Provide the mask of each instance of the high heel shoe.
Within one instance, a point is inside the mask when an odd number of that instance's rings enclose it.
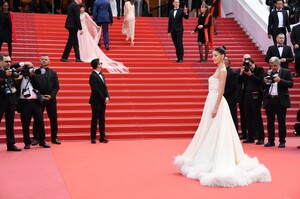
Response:
[[[127,35],[125,40],[128,41],[129,39],[129,35]]]
[[[134,42],[132,41],[130,45],[130,46],[134,46]]]

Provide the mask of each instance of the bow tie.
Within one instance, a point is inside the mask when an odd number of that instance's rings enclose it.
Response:
[[[277,12],[282,12],[282,10],[277,10]]]
[[[278,45],[278,48],[283,47],[282,45]]]
[[[175,9],[173,10],[175,11],[179,10],[177,9],[179,8]]]
[[[99,75],[102,75],[102,72],[99,72]]]

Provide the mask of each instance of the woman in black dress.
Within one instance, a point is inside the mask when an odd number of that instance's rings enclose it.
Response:
[[[10,13],[8,10],[9,7],[8,2],[3,2],[2,8],[2,12],[0,14],[0,52],[1,50],[2,44],[5,42],[8,46],[9,56],[12,57],[12,23]]]
[[[191,10],[194,11],[194,16],[197,17],[198,17],[200,8],[203,0],[192,0],[192,3]]]
[[[209,50],[209,46],[211,42],[211,29],[210,31],[211,25],[211,21],[212,21],[210,12],[207,4],[203,3],[201,6],[200,13],[198,19],[198,23],[194,31],[192,31],[192,35],[193,34],[196,32],[198,32],[198,46],[199,50],[200,58],[199,62],[207,62]],[[205,48],[205,57],[203,60],[203,44]]]

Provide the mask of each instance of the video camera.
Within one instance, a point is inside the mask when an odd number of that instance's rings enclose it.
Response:
[[[30,76],[30,74],[40,75],[41,74],[45,74],[46,72],[47,71],[43,68],[39,68],[29,67],[29,65],[24,65],[22,72],[22,75],[26,76]]]
[[[250,71],[250,59],[249,58],[245,58],[243,63],[244,69],[245,73],[246,72]]]

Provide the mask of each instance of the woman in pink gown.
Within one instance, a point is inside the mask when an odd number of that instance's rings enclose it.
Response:
[[[111,73],[128,73],[128,69],[123,63],[115,61],[107,57],[99,47],[98,45],[101,33],[100,28],[91,18],[85,11],[85,7],[84,3],[79,5],[80,9],[80,19],[82,27],[82,32],[84,33],[80,35],[78,31],[78,40],[80,52],[80,58],[85,62],[91,62],[94,58],[99,58],[102,63],[103,66]]]
[[[122,32],[125,36],[126,34],[126,41],[130,39],[129,38],[131,39],[131,46],[135,45],[134,44],[135,26],[135,12],[134,1],[132,0],[125,0],[124,11],[124,22],[122,28]]]

